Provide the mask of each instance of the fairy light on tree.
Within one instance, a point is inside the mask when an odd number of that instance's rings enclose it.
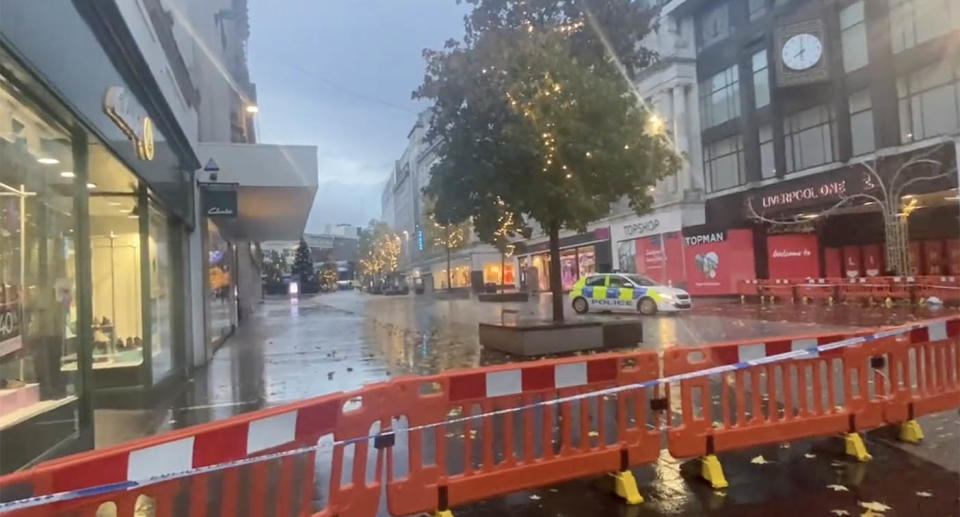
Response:
[[[431,223],[431,234],[433,246],[438,249],[444,249],[446,256],[446,270],[447,290],[452,290],[451,252],[464,244],[465,240],[466,228],[464,224],[439,224],[432,213],[428,216]]]

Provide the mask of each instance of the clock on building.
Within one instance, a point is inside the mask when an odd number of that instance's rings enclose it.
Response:
[[[782,86],[792,86],[821,81],[829,78],[829,69],[824,42],[825,28],[822,20],[814,19],[795,23],[777,28],[775,42],[777,50],[777,85]]]
[[[784,64],[791,69],[799,71],[806,70],[812,68],[819,63],[823,55],[823,46],[820,39],[816,35],[808,33],[801,33],[793,36],[786,40],[781,49],[781,58]]]

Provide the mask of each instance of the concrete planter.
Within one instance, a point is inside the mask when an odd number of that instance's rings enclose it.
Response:
[[[510,292],[508,293],[485,293],[477,295],[480,302],[527,302],[530,296],[524,292]]]
[[[433,298],[443,300],[462,299],[466,299],[470,298],[470,292],[468,288],[455,288],[451,290],[439,289],[434,291],[430,294]]]
[[[596,322],[585,323],[541,324],[519,325],[479,324],[479,339],[481,346],[514,355],[525,356],[535,356],[598,349],[603,347],[603,324]]]

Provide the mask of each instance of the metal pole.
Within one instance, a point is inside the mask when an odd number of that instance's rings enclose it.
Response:
[[[25,266],[25,252],[26,248],[25,235],[26,228],[25,219],[25,204],[26,194],[25,185],[21,183],[19,193],[19,214],[20,248],[19,265],[20,287],[18,295],[18,302],[21,308],[20,315],[20,339],[23,340],[24,328],[23,313],[22,308],[25,301],[26,289]],[[21,381],[25,380],[25,359],[21,358],[19,362],[19,378]]]

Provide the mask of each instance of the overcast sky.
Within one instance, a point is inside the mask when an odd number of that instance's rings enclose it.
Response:
[[[420,83],[424,73],[423,48],[440,48],[447,38],[463,36],[462,17],[467,8],[453,0],[250,0],[251,33],[248,52],[252,79],[256,84],[259,108],[258,121],[259,140],[265,143],[317,145],[320,185],[306,231],[321,232],[325,224],[344,222],[360,225],[380,216],[380,193],[389,172],[406,145],[406,136],[425,104],[411,100],[410,94]]]

